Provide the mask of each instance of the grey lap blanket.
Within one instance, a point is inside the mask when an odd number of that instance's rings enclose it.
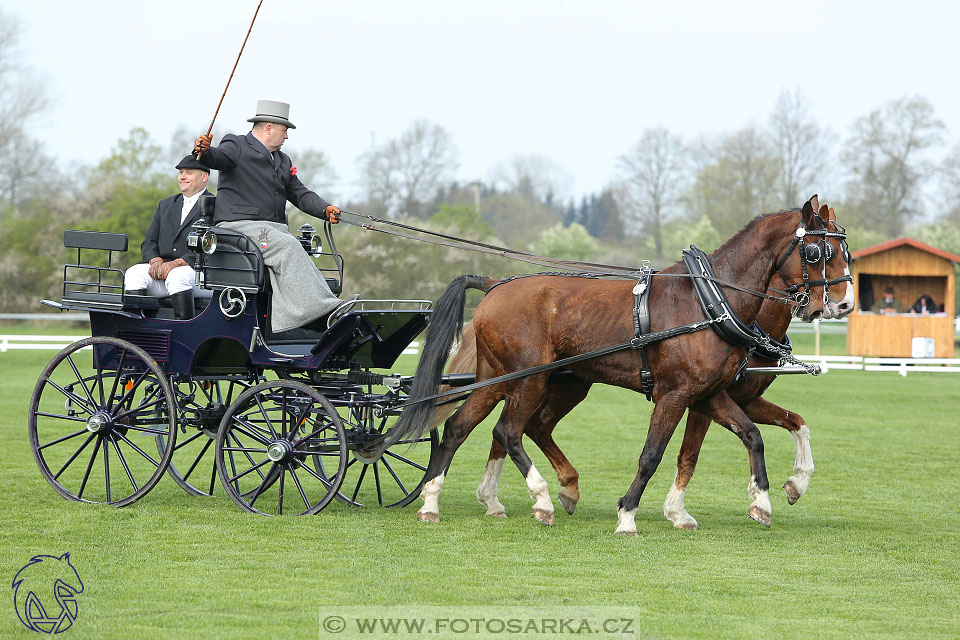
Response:
[[[259,248],[269,271],[273,293],[271,309],[271,327],[275,333],[298,327],[327,314],[342,303],[330,290],[324,278],[298,241],[289,231],[285,224],[262,221],[226,221],[216,225],[221,227],[242,233],[255,242]]]

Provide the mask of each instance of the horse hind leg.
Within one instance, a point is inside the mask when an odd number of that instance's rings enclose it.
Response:
[[[795,441],[796,451],[793,473],[783,486],[789,504],[793,505],[805,494],[811,477],[814,471],[814,465],[810,443],[810,431],[808,426],[800,415],[788,411],[762,398],[758,398],[745,407],[748,417],[756,423],[778,425],[788,430]]]
[[[485,515],[496,517],[506,518],[505,509],[498,499],[498,485],[506,455],[506,450],[495,438],[491,444],[491,449],[481,482],[476,491],[477,500],[487,508]]]
[[[417,513],[418,520],[425,522],[439,522],[439,496],[442,490],[446,473],[456,451],[473,429],[490,413],[502,397],[487,388],[474,392],[445,423],[439,450],[430,463],[425,474],[426,480],[419,496],[425,501]]]
[[[687,530],[695,530],[698,526],[697,521],[686,511],[684,503],[685,490],[695,470],[700,450],[711,421],[710,417],[696,411],[689,410],[682,444],[677,460],[677,475],[664,503],[664,516],[673,523],[676,528]]]

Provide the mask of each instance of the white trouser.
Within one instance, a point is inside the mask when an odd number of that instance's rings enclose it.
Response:
[[[132,265],[125,273],[124,280],[124,291],[137,290],[146,290],[147,295],[156,296],[172,295],[195,287],[196,271],[190,265],[174,267],[168,274],[166,280],[159,280],[152,278],[149,274],[150,265],[146,263]]]

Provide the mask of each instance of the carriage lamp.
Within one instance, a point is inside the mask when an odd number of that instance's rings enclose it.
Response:
[[[215,252],[217,245],[217,240],[216,235],[211,229],[205,218],[201,217],[192,225],[191,230],[187,237],[187,245],[192,251],[209,255]]]
[[[306,252],[311,255],[318,255],[322,249],[321,240],[314,227],[307,222],[298,228],[298,239]]]

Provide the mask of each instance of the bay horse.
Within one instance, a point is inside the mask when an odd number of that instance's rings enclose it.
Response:
[[[494,287],[476,309],[474,324],[478,350],[477,381],[483,380],[627,341],[634,335],[632,282],[534,275]],[[636,534],[635,515],[644,487],[661,460],[666,445],[687,406],[706,415],[737,434],[750,452],[749,516],[769,526],[770,507],[762,441],[757,427],[724,390],[738,372],[747,350],[727,342],[709,330],[669,338],[645,347],[654,382],[651,399],[656,403],[634,481],[619,502],[617,534]],[[710,257],[718,279],[733,284],[728,297],[729,306],[748,326],[757,317],[762,301],[754,292],[765,291],[776,272],[792,288],[805,288],[805,300],[798,310],[804,321],[835,316],[847,311],[846,255],[837,232],[825,236],[836,219],[826,207],[817,212],[808,201],[801,210],[767,214],[754,219]],[[439,522],[439,495],[453,455],[474,427],[502,400],[504,407],[493,433],[526,478],[535,517],[545,522],[553,521],[553,506],[544,480],[522,448],[523,430],[545,402],[549,372],[477,389],[446,422],[440,449],[427,468],[418,519]],[[435,393],[452,342],[461,325],[466,288],[490,289],[497,281],[476,276],[462,276],[454,280],[435,306],[410,396],[414,403]],[[690,277],[661,277],[665,274],[683,274],[685,269],[678,263],[654,278],[650,288],[651,332],[703,320],[703,311],[693,304],[694,290]],[[615,352],[571,365],[568,369],[585,381],[606,383],[641,391],[642,357],[636,350]],[[434,407],[427,401],[407,407],[392,432],[393,439],[412,437],[424,428]],[[813,265],[822,269],[823,279],[811,283],[803,257],[811,244],[842,258]],[[820,240],[807,243],[807,236],[819,233]]]

